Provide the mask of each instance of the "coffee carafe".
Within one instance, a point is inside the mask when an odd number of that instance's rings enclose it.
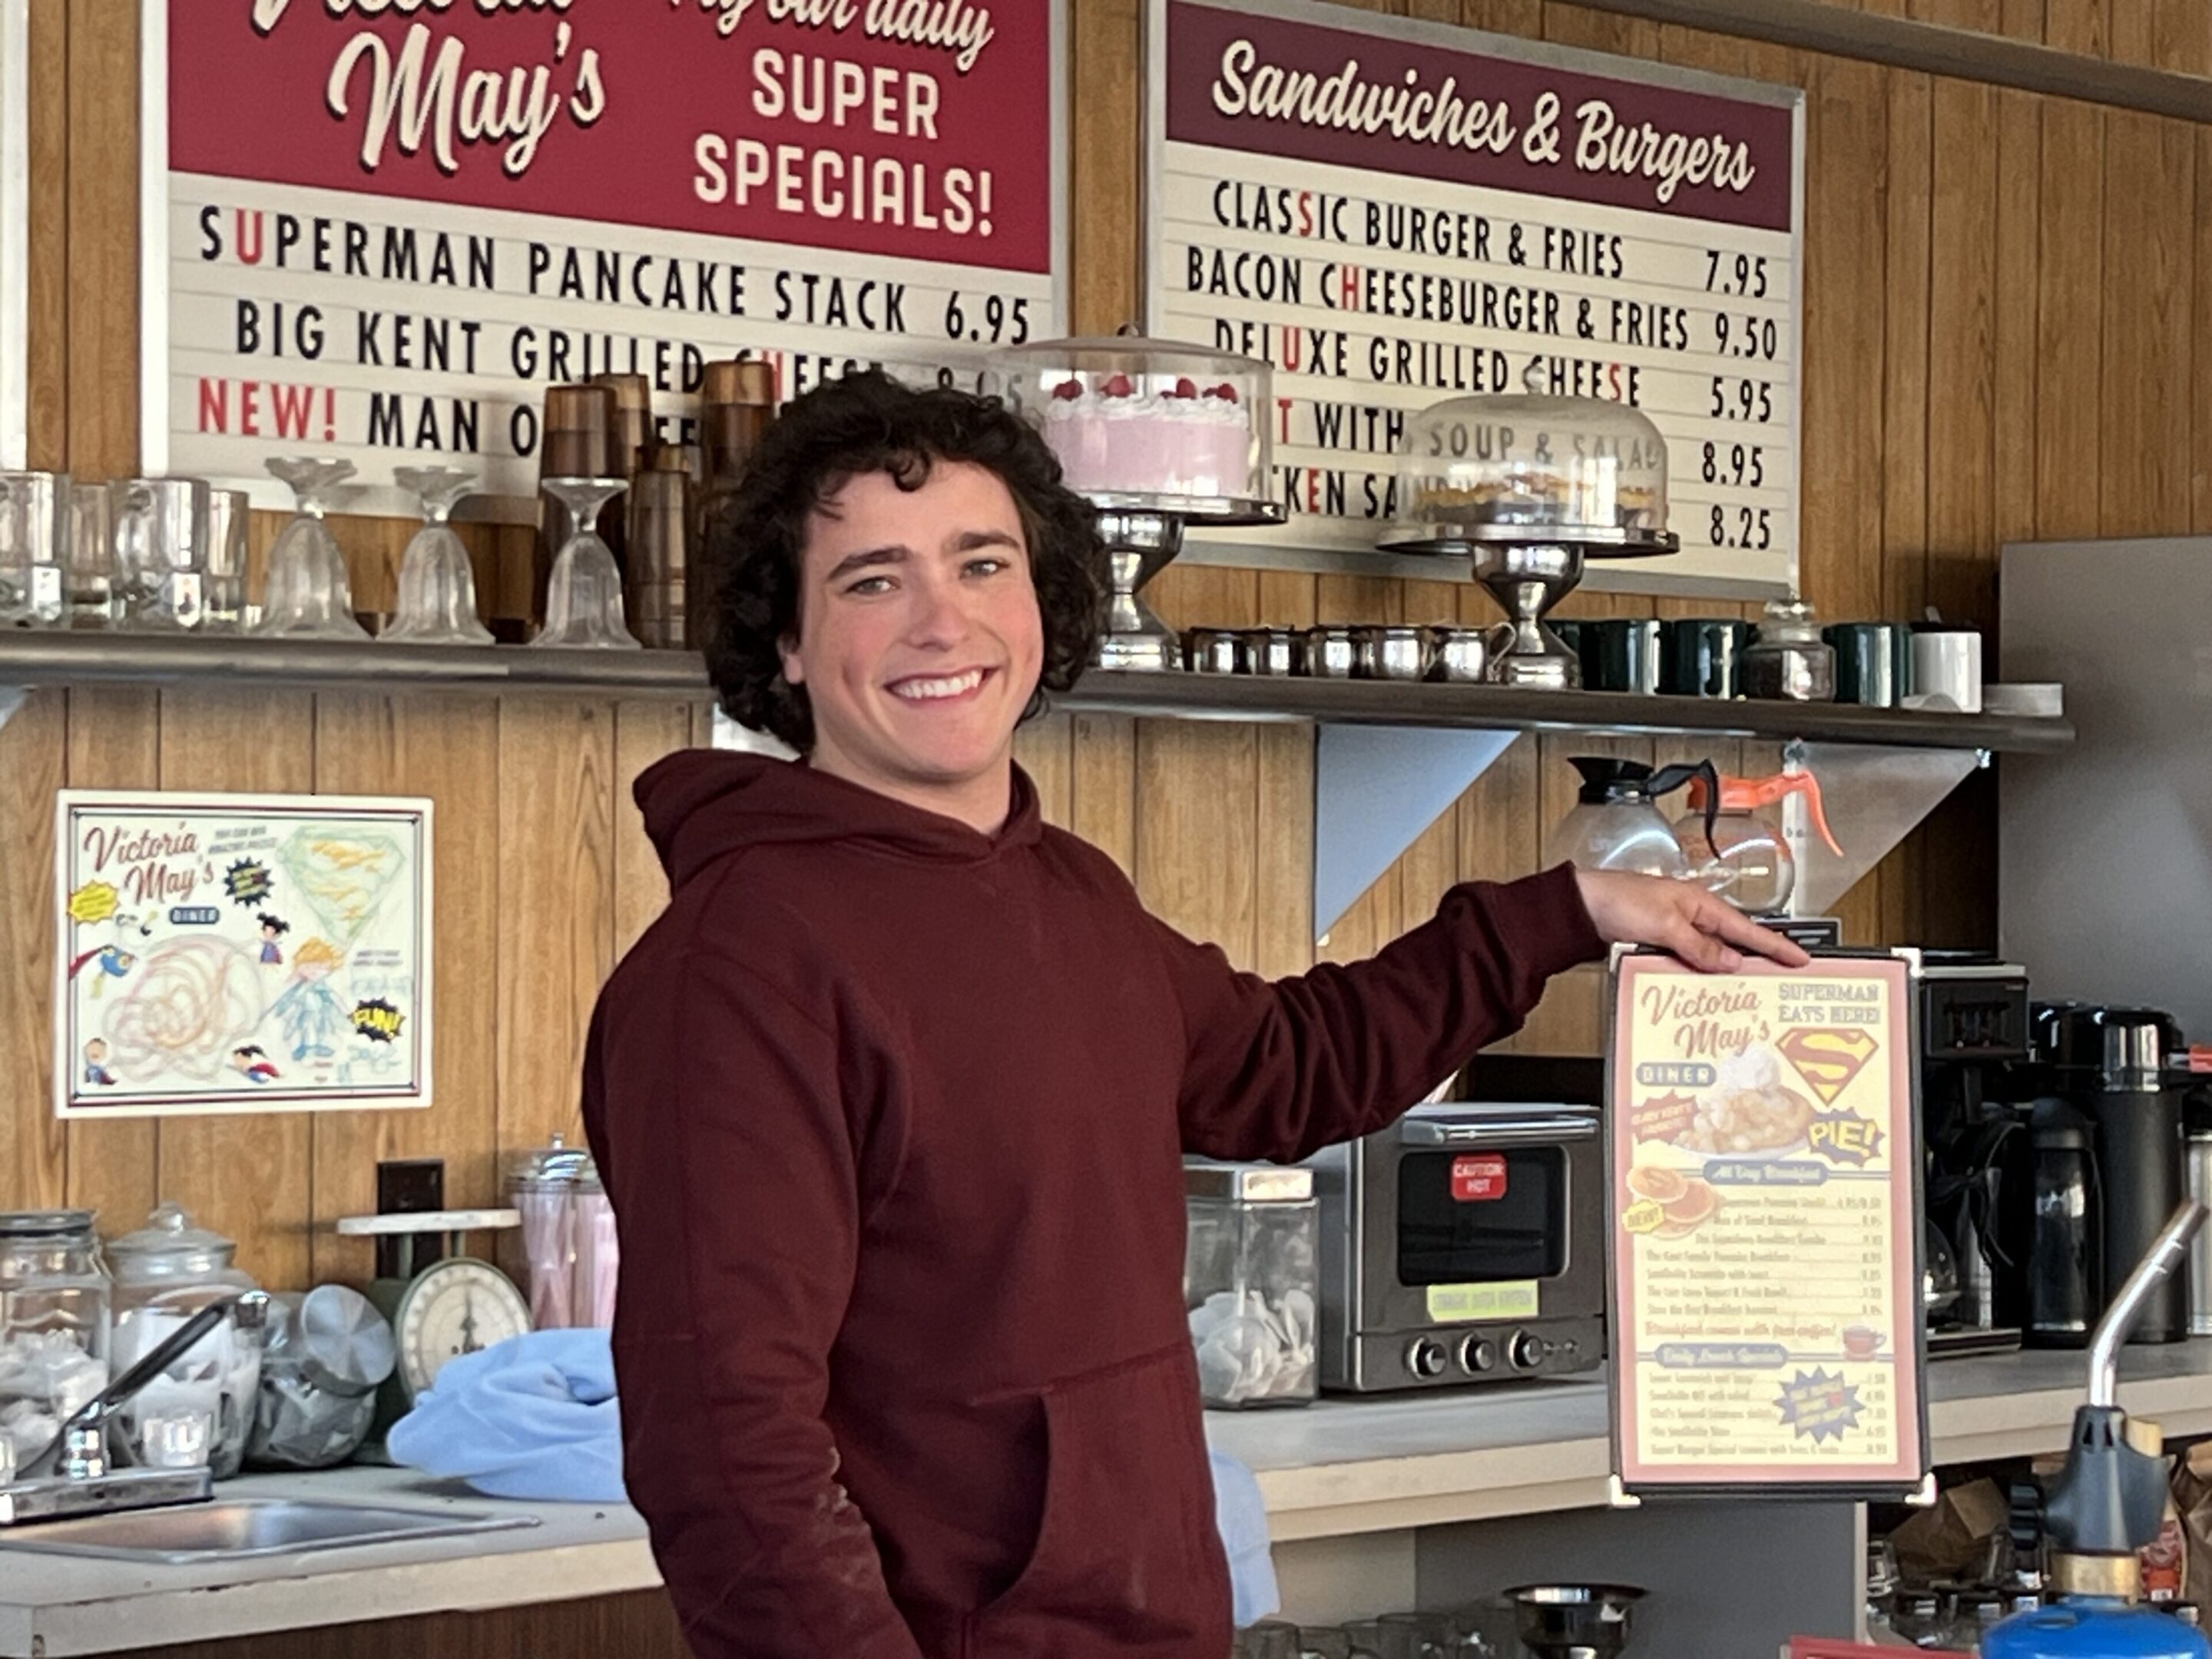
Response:
[[[2184,1091],[2175,1085],[2168,1063],[2182,1047],[2172,1017],[2156,1010],[2063,1005],[2038,1011],[2038,1049],[2060,1090],[2093,1127],[2097,1180],[2103,1216],[2100,1301],[2109,1301],[2136,1262],[2148,1250],[2183,1198],[2185,1184]],[[2190,1280],[2185,1271],[2166,1278],[2147,1298],[2130,1341],[2148,1344],[2183,1340],[2189,1335]]]
[[[2063,1099],[2044,1098],[2029,1107],[2027,1137],[2030,1154],[2025,1178],[2030,1193],[2016,1318],[2027,1346],[2075,1348],[2086,1345],[2105,1304],[2103,1212],[2094,1152],[2095,1127],[2087,1115]]]

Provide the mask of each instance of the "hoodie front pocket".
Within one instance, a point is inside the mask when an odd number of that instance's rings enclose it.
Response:
[[[1047,1431],[1046,1491],[1036,1547],[1018,1578],[970,1620],[969,1659],[1085,1659],[1092,1655],[1162,1659],[1207,1659],[1227,1651],[1231,1637],[1226,1571],[1212,1518],[1212,1492],[1188,1347],[1181,1346],[1054,1385],[1042,1396]]]

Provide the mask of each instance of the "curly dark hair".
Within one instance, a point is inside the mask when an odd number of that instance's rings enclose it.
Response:
[[[805,540],[810,515],[853,477],[883,471],[905,491],[921,488],[935,462],[972,463],[997,474],[1011,492],[1023,526],[1044,632],[1042,672],[1023,720],[1042,714],[1047,692],[1066,692],[1089,662],[1099,624],[1105,557],[1090,505],[1062,485],[1060,465],[1036,429],[998,399],[946,388],[916,390],[870,369],[828,382],[795,398],[764,434],[737,487],[720,499],[710,515],[702,562],[708,586],[705,649],[707,667],[724,711],[744,726],[766,730],[804,754],[814,746],[814,724],[807,694],[784,678],[781,645],[799,634]]]

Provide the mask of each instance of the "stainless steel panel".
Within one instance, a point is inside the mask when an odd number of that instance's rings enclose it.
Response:
[[[2172,1012],[2195,1041],[2212,1040],[2212,538],[2009,545],[2001,557],[2001,678],[2008,681],[2062,681],[2077,742],[2065,756],[2008,755],[2000,770],[2000,932],[2003,954],[2027,967],[2037,998],[2144,1005]]]

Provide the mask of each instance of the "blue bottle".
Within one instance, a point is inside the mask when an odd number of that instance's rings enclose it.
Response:
[[[2055,1547],[2051,1576],[2063,1599],[2056,1605],[2016,1614],[1990,1628],[1981,1646],[1982,1659],[2212,1659],[2212,1642],[2166,1613],[2136,1604],[2141,1584],[2138,1550],[2155,1538],[2163,1516],[2166,1486],[2161,1436],[2154,1423],[2131,1421],[2116,1405],[2117,1352],[2148,1295],[2179,1264],[2208,1212],[2193,1199],[2185,1203],[2118,1292],[2097,1328],[2090,1350],[2088,1401],[2078,1409],[2065,1464],[2045,1493],[2045,1525]]]

